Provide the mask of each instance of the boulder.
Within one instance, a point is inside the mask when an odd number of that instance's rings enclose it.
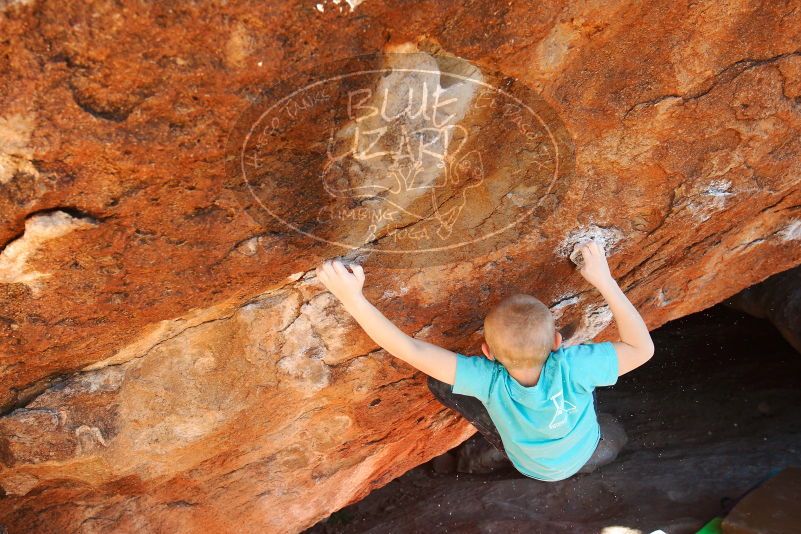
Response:
[[[613,272],[650,327],[710,306],[767,277],[801,263],[801,9],[791,4],[682,5],[668,0],[640,5],[504,2],[406,4],[397,2],[160,3],[0,0],[0,429],[0,523],[11,532],[296,532],[467,439],[475,430],[431,398],[422,375],[376,347],[314,278],[314,266],[336,254],[364,264],[367,296],[406,332],[461,352],[478,353],[486,308],[513,292],[532,293],[551,306],[570,343],[615,338],[611,314],[569,261],[576,245],[593,236],[606,244]],[[388,124],[413,85],[440,112]],[[358,113],[380,110],[386,123]]]
[[[795,530],[801,521],[801,513],[795,505],[801,497],[801,468],[788,467],[745,496],[732,510],[722,522],[722,531],[727,534],[779,534]]]
[[[727,305],[756,317],[769,320],[794,349],[801,354],[801,268],[797,267],[774,275],[767,279],[738,293],[724,302]]]

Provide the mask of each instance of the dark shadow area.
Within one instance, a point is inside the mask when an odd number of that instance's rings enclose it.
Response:
[[[540,483],[508,470],[485,475],[435,472],[432,461],[413,470],[307,531],[311,533],[504,532],[543,532],[556,533],[603,532],[606,527],[624,527],[631,530],[606,530],[610,533],[664,531],[673,534],[695,531],[757,484],[784,467],[801,463],[801,358],[769,322],[720,305],[670,323],[653,332],[657,353],[647,365],[621,378],[616,386],[598,389],[599,411],[613,414],[624,424],[630,440],[616,461],[594,473],[576,476],[558,483]]]

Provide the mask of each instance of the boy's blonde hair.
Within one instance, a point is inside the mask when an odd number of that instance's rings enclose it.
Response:
[[[554,344],[555,330],[555,323],[549,308],[535,297],[523,294],[517,294],[506,298],[490,311],[484,321],[484,336],[494,358],[508,368],[531,368],[541,366],[547,358]]]

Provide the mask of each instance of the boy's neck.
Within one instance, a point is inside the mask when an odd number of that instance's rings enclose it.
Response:
[[[521,386],[530,387],[537,384],[543,367],[541,366],[529,369],[518,369],[508,370],[510,376],[512,376]]]

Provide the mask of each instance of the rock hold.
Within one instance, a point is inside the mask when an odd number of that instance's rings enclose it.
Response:
[[[583,259],[580,254],[580,248],[590,242],[594,241],[604,250],[607,257],[611,256],[614,252],[617,244],[623,237],[623,233],[620,229],[613,227],[605,228],[593,224],[586,227],[573,230],[560,245],[556,253],[561,256],[567,255],[569,258],[579,269],[583,267]]]

